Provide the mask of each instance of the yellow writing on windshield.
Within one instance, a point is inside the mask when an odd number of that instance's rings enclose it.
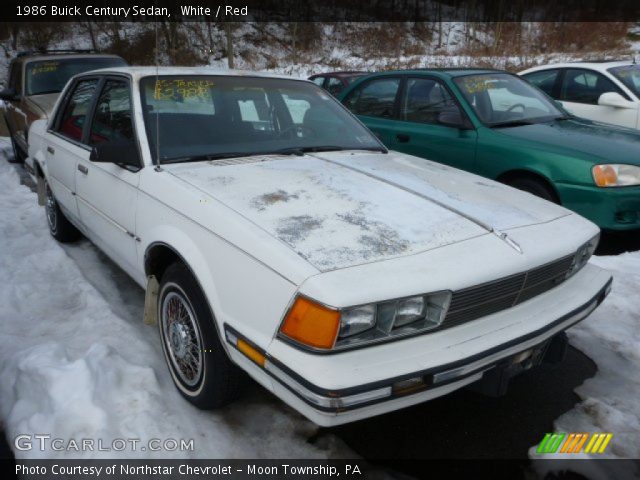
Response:
[[[60,62],[47,61],[49,62],[44,62],[36,64],[36,65],[31,71],[31,75],[36,75],[44,73],[55,72],[58,68]]]
[[[496,88],[496,83],[495,79],[489,76],[473,76],[469,77],[464,77],[463,79],[464,87],[467,92],[472,94],[475,93],[485,91]]]
[[[211,100],[211,89],[214,85],[214,81],[207,80],[167,79],[159,79],[155,81],[154,95],[154,99],[159,100],[168,100],[181,101],[185,99],[196,98],[203,100]]]

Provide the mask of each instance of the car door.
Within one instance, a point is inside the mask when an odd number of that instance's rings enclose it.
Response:
[[[135,216],[140,168],[131,168],[109,163],[92,162],[87,154],[79,159],[76,171],[76,184],[79,215],[92,240],[126,271],[133,272],[137,263],[135,224]],[[124,77],[106,77],[101,82],[85,138],[90,148],[108,142],[116,143],[129,142],[137,144],[133,122],[130,81]]]
[[[637,115],[637,108],[622,108],[598,105],[598,100],[603,93],[610,92],[615,92],[630,100],[627,94],[601,73],[591,70],[575,68],[577,69],[564,69],[559,98],[565,108],[576,116],[598,121],[631,128],[635,128]]]
[[[49,184],[58,203],[71,220],[79,222],[76,194],[76,170],[80,160],[88,160],[90,151],[87,145],[82,141],[88,114],[93,102],[99,80],[96,76],[75,81],[66,94],[46,137],[45,161],[47,167]]]
[[[343,104],[353,113],[359,117],[362,121],[388,148],[392,138],[397,107],[397,99],[400,88],[401,76],[384,76],[370,79],[358,85],[343,100]]]
[[[477,138],[477,133],[449,89],[437,78],[408,76],[404,79],[401,89],[397,120],[393,122],[388,148],[470,171],[474,169]],[[458,127],[443,123],[452,113],[462,120]]]

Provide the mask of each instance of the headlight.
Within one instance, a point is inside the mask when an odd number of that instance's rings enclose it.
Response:
[[[600,235],[600,233],[581,246],[577,251],[575,255],[569,271],[567,274],[567,278],[574,274],[586,265],[598,246]]]
[[[621,164],[603,164],[601,165],[595,165],[592,169],[592,173],[595,184],[600,187],[615,187],[640,185],[640,166]]]
[[[436,328],[442,323],[449,305],[451,296],[450,292],[439,292],[434,294],[412,296],[395,300],[357,306],[338,310],[323,306],[303,297],[298,297],[286,316],[280,329],[281,334],[301,344],[317,349],[340,349],[357,344],[381,341],[393,337],[426,331]]]

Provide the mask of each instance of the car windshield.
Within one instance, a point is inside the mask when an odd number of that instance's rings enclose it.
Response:
[[[243,76],[172,76],[146,77],[141,80],[141,96],[146,128],[152,155],[163,163],[216,159],[264,154],[299,154],[310,151],[355,150],[385,150],[380,142],[330,95],[313,83],[294,80]]]
[[[640,65],[634,64],[630,65],[611,68],[608,71],[624,84],[628,88],[640,99]]]
[[[566,114],[555,106],[553,102],[542,92],[516,76],[504,73],[486,73],[484,74],[461,76],[454,80],[465,98],[482,122],[491,127],[502,127],[522,125],[546,122],[560,118],[565,118]]]
[[[26,95],[35,95],[61,92],[69,79],[76,74],[98,69],[126,65],[126,62],[122,58],[116,57],[78,57],[80,58],[58,59],[52,59],[29,62],[26,66]]]

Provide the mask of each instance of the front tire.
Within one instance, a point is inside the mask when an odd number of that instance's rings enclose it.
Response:
[[[163,351],[174,383],[180,392],[189,402],[202,409],[211,409],[224,406],[238,397],[243,374],[237,366],[230,361],[220,341],[207,300],[191,273],[182,263],[175,263],[168,267],[162,276],[158,297],[158,325]]]
[[[45,211],[50,232],[55,239],[62,243],[67,243],[75,241],[80,237],[80,233],[73,224],[69,221],[61,210],[46,179],[45,182]]]
[[[511,180],[508,184],[513,187],[527,192],[553,203],[560,204],[560,201],[555,192],[552,188],[542,181],[533,178],[521,177]]]

